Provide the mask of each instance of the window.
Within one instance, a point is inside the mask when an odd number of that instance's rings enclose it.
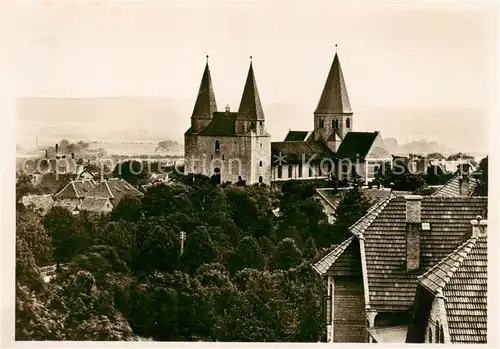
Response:
[[[351,127],[350,124],[350,120],[348,117],[346,120],[346,128],[350,128]]]
[[[302,164],[299,164],[298,169],[298,177],[302,177]]]
[[[261,121],[260,120],[259,125],[262,126],[263,122]]]
[[[339,127],[339,121],[337,120],[332,120],[332,128],[334,129],[338,129]]]
[[[222,160],[224,160],[224,155],[222,155]]]
[[[324,128],[324,119],[319,119],[319,128]]]
[[[262,161],[259,161],[259,166],[262,167],[263,163],[262,165]]]
[[[277,169],[277,174],[278,178],[280,178],[281,180],[282,176],[282,167],[280,164]]]
[[[288,165],[288,178],[292,178],[293,173],[293,169],[292,165]]]
[[[438,343],[439,343],[440,335],[440,330],[439,321],[437,321],[435,327],[435,342]]]
[[[430,327],[429,326],[428,337],[428,342],[431,343],[433,342],[432,332],[432,328]]]
[[[262,148],[262,143],[260,143],[260,147]]]
[[[242,182],[242,177],[240,176],[238,176],[238,182]]]
[[[221,141],[217,140],[215,142],[215,152],[219,152],[220,150],[220,142]]]
[[[440,325],[440,343],[444,343],[444,336],[443,327],[444,326]]]
[[[313,177],[314,175],[312,166],[309,166],[309,177]]]
[[[259,183],[262,183],[263,181],[263,177],[261,176],[259,176]]]

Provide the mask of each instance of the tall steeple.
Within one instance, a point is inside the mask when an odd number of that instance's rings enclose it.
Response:
[[[336,53],[332,64],[320,99],[317,107],[314,113],[331,114],[329,113],[341,114],[352,113],[347,91],[341,67],[338,54]]]
[[[192,118],[212,118],[213,112],[217,111],[215,96],[212,84],[211,76],[209,67],[208,62],[208,55],[206,55],[207,61],[205,67],[200,85],[198,94],[193,111]]]
[[[238,111],[238,119],[253,120],[263,121],[265,119],[255,79],[253,67],[251,61],[242,97]],[[249,59],[252,59],[251,55]]]
[[[353,128],[353,114],[349,100],[347,90],[338,55],[336,52],[317,107],[314,113],[314,135],[316,141],[324,140],[328,141],[333,134],[338,135],[342,140]]]

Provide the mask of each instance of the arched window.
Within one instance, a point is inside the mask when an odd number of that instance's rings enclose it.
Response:
[[[302,177],[302,164],[299,164],[298,168],[298,172],[297,176],[300,177]]]
[[[280,178],[281,180],[282,176],[282,165],[279,165],[277,169],[277,174],[278,178]]]
[[[337,128],[337,125],[336,120],[332,120],[332,128],[335,129]]]
[[[240,176],[238,176],[238,182],[242,182],[242,177]]]
[[[432,343],[433,341],[432,333],[432,329],[433,328],[429,327],[428,336],[428,343]]]
[[[215,152],[219,152],[220,150],[220,142],[221,141],[217,140],[215,142]]]
[[[259,176],[259,183],[262,183],[263,181],[263,177],[261,176]]]
[[[444,343],[444,336],[443,327],[444,326],[440,325],[440,343]]]
[[[293,169],[292,165],[288,165],[288,178],[292,178],[293,173]]]
[[[263,164],[262,161],[259,161],[259,165],[261,168]]]
[[[440,334],[440,330],[439,321],[437,321],[435,327],[435,342],[438,343],[439,343]]]
[[[346,128],[350,128],[351,127],[350,124],[350,120],[348,117],[346,120]]]
[[[324,128],[324,119],[319,119],[319,127],[320,129]]]

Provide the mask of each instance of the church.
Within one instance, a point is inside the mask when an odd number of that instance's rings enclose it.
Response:
[[[239,182],[244,181],[248,184],[261,183],[269,184],[281,181],[296,180],[327,179],[333,173],[338,179],[351,179],[359,175],[366,185],[373,180],[378,167],[392,162],[392,156],[387,150],[380,132],[354,132],[354,116],[350,103],[338,55],[336,52],[313,118],[313,129],[309,131],[289,131],[283,142],[270,142],[270,135],[266,129],[265,118],[258,91],[253,67],[251,61],[238,111],[232,113],[228,107],[223,111],[218,112],[209,67],[207,60],[191,119],[191,127],[185,132],[185,172],[201,174],[211,177],[215,175],[219,182]]]

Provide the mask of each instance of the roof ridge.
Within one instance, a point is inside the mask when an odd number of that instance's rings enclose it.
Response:
[[[110,188],[107,180],[105,181],[104,182],[108,191],[113,199],[115,198]]]
[[[54,197],[59,196],[61,193],[62,192],[72,183],[70,182],[71,183],[67,183],[60,191],[55,194],[54,193]]]
[[[473,236],[456,248],[450,253],[422,275],[417,277],[418,283],[427,289],[434,294],[436,294],[443,290],[443,289],[448,283],[453,275],[460,266],[465,259],[476,245],[477,241],[480,238],[474,234]],[[432,282],[438,286],[434,291],[429,286],[425,285],[422,281],[425,277],[431,274],[447,261],[453,256],[458,255],[458,259],[453,261],[453,264],[448,272],[442,277],[444,284],[440,285],[430,280]],[[459,251],[464,251],[466,254],[460,254]]]
[[[441,190],[442,192],[442,189],[453,181],[457,178],[458,174],[457,174],[454,176],[449,180],[433,193],[429,196],[439,196],[441,195],[437,195]]]
[[[382,211],[385,207],[392,199],[397,197],[391,191],[390,195],[385,199],[371,206],[368,210],[365,215],[348,228],[351,233],[358,237],[365,231],[378,216]],[[358,231],[358,226],[365,221],[366,220],[367,225]],[[380,210],[374,215],[371,214],[377,210]]]

